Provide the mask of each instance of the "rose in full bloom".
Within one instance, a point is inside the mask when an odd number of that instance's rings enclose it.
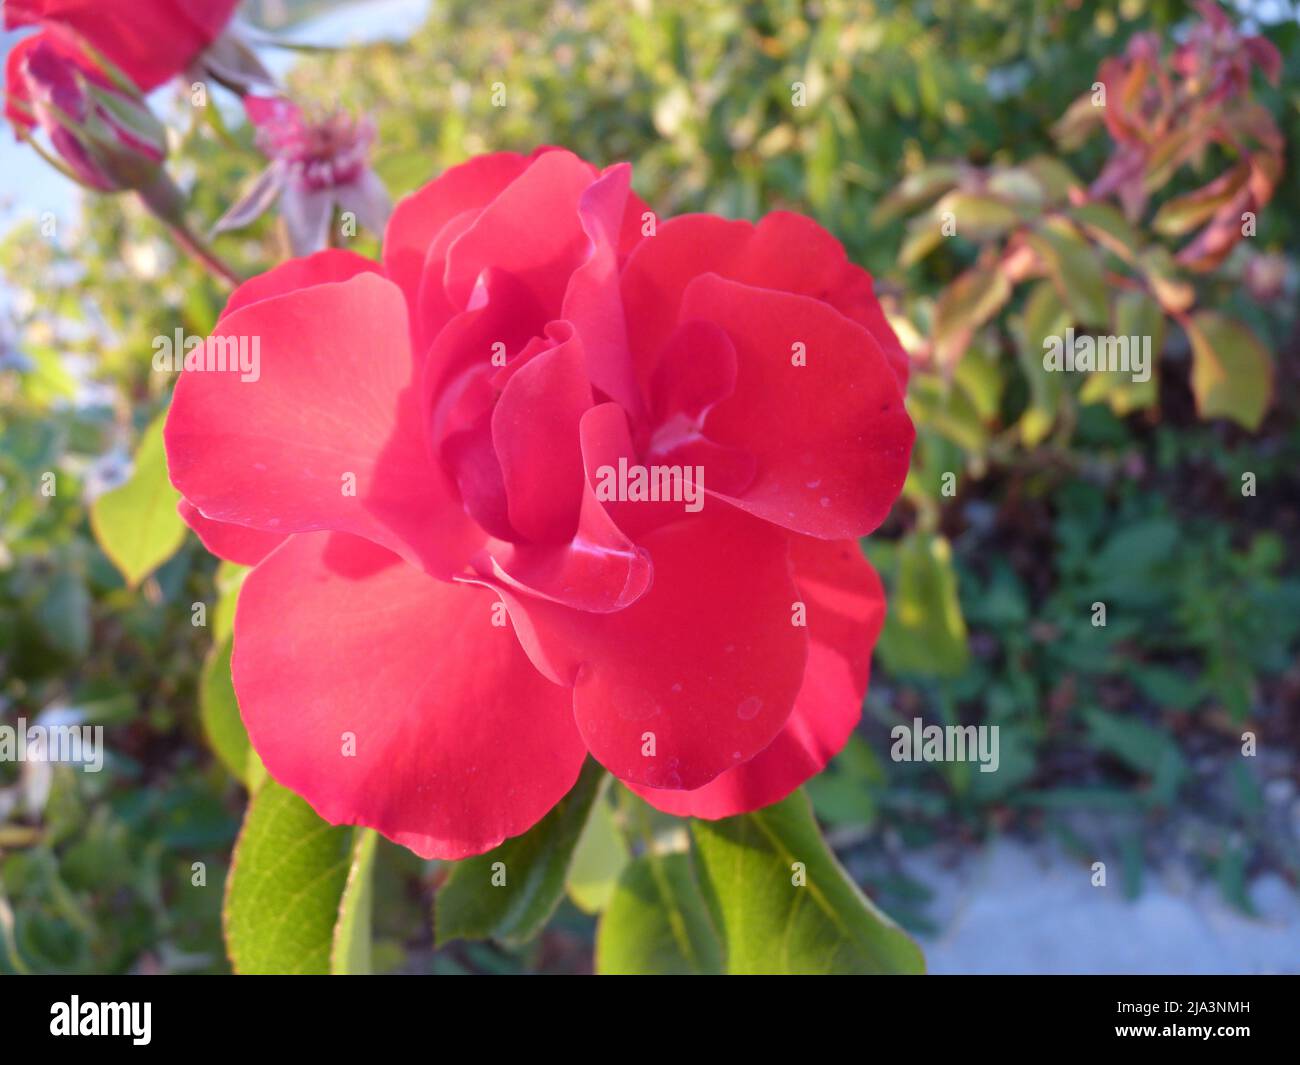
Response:
[[[232,676],[248,735],[273,778],[305,797],[326,821],[369,825],[425,857],[463,858],[527,830],[568,791],[588,754],[658,808],[713,819],[774,803],[824,767],[856,724],[884,608],[880,584],[856,541],[881,523],[903,485],[914,433],[902,402],[907,360],[876,302],[871,279],[820,226],[796,214],[774,213],[756,224],[697,214],[659,221],[630,190],[627,164],[599,170],[564,150],[485,155],[452,169],[395,207],[379,263],[339,249],[289,261],[234,291],[207,349],[179,376],[165,432],[169,466],[187,520],[215,554],[254,567],[242,587],[235,624]],[[255,381],[221,369],[221,353],[255,342],[261,362]]]
[[[74,43],[83,42],[96,49],[143,91],[154,89],[189,67],[197,57],[219,38],[238,5],[239,0],[6,0],[4,7],[5,29],[38,24]]]

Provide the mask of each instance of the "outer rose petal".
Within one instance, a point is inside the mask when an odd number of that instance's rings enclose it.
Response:
[[[540,153],[526,170],[488,204],[470,227],[453,242],[446,257],[445,290],[452,307],[465,308],[482,270],[491,267],[517,277],[530,290],[539,305],[552,317],[557,317],[570,274],[585,260],[589,239],[581,224],[578,208],[583,194],[598,176],[593,167],[568,151],[557,150]]]
[[[429,456],[414,389],[403,302],[397,287],[377,276],[364,272],[343,283],[320,285],[252,303],[219,322],[213,336],[259,338],[259,379],[243,382],[238,373],[186,370],[177,383],[164,433],[172,482],[207,517],[277,534],[323,530],[351,532],[388,547],[412,563],[449,576],[482,540]],[[355,494],[344,492],[355,478]]]
[[[622,281],[630,339],[640,381],[647,382],[664,343],[678,320],[676,312],[687,286],[699,275],[710,272],[749,285],[813,297],[827,303],[869,330],[885,353],[901,384],[907,383],[908,358],[875,299],[871,274],[849,262],[842,245],[820,225],[801,215],[779,211],[767,215],[756,225],[746,221],[732,221],[711,215],[686,215],[663,222],[653,240],[643,240],[628,260]]]
[[[283,542],[286,536],[252,529],[239,525],[216,521],[205,517],[188,500],[182,499],[177,508],[182,519],[196,534],[208,551],[220,558],[243,565],[254,565]]]
[[[896,380],[877,345],[866,330],[823,303],[804,296],[751,287],[710,274],[691,282],[681,300],[681,318],[710,321],[724,328],[737,350],[738,374],[735,392],[712,409],[704,423],[705,436],[718,444],[750,453],[758,462],[754,481],[737,496],[723,495],[742,509],[786,528],[827,539],[866,535],[883,521],[904,484],[914,433]],[[796,344],[804,345],[806,365],[792,363]]]
[[[718,819],[754,810],[779,801],[821,771],[845,743],[859,719],[867,685],[871,653],[884,621],[885,603],[881,581],[855,541],[829,542],[794,536],[791,544],[797,584],[807,615],[811,643],[807,669],[791,717],[773,743],[747,763],[726,772],[702,788],[691,791],[672,791],[632,786],[633,790],[659,809],[674,815]]]
[[[384,235],[382,256],[385,272],[402,289],[409,307],[418,308],[421,278],[425,269],[427,251],[447,223],[464,212],[480,210],[527,168],[533,157],[510,152],[503,152],[477,156],[460,165],[452,167],[417,191],[399,201],[391,214]],[[441,323],[430,323],[430,329]]]
[[[294,535],[247,577],[237,606],[232,676],[250,740],[273,778],[304,797],[327,822],[370,826],[425,858],[457,859],[486,851],[535,824],[574,785],[586,753],[572,720],[569,692],[546,681],[529,663],[510,628],[493,625],[492,598],[474,589],[433,579],[369,542],[345,535]],[[354,757],[343,754],[348,733],[354,737]]]
[[[728,507],[719,506],[649,533],[642,543],[654,561],[655,583],[642,598],[620,612],[597,615],[522,596],[495,582],[510,609],[521,643],[539,669],[555,681],[574,684],[573,707],[578,727],[592,755],[621,779],[654,787],[695,788],[769,745],[788,718],[803,675],[808,641],[806,630],[791,624],[791,608],[798,595],[790,577],[785,534]],[[650,739],[653,735],[654,755],[645,754]]]
[[[229,298],[218,320],[222,319],[239,309],[261,300],[320,284],[346,281],[360,273],[371,272],[383,275],[382,267],[377,263],[348,250],[328,249],[307,256],[288,260],[238,286]]]

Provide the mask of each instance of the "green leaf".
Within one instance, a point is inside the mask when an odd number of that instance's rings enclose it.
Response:
[[[577,845],[570,868],[566,885],[569,896],[577,906],[585,912],[594,914],[603,910],[609,902],[621,873],[628,863],[627,847],[615,824],[608,803],[597,801]]]
[[[597,930],[595,964],[597,973],[605,975],[668,975],[717,974],[723,971],[722,950],[694,876],[688,853],[641,856],[625,868]]]
[[[1108,204],[1100,203],[1088,203],[1069,210],[1070,217],[1094,240],[1118,257],[1130,262],[1136,261],[1142,242],[1140,234],[1118,209]]]
[[[986,186],[987,192],[1008,204],[1025,209],[1027,213],[1038,213],[1045,201],[1047,190],[1037,174],[1027,167],[1012,166],[1010,167],[995,167],[990,174]]]
[[[956,183],[960,174],[956,166],[946,164],[938,164],[924,169],[910,175],[901,182],[877,205],[872,215],[872,222],[878,225],[911,211],[936,199]]]
[[[886,622],[878,644],[882,660],[891,672],[947,676],[958,675],[965,670],[968,659],[966,629],[957,593],[957,582],[948,541],[940,536],[913,532],[899,543]]]
[[[1179,276],[1177,264],[1166,248],[1158,246],[1144,250],[1139,257],[1139,266],[1153,294],[1166,312],[1176,315],[1190,308],[1195,298],[1195,291],[1192,285]]]
[[[507,944],[520,944],[532,938],[546,923],[563,897],[571,861],[581,833],[606,780],[602,768],[588,758],[575,785],[560,803],[527,833],[509,840],[490,852],[458,862],[438,893],[435,908],[435,938],[439,947],[452,939],[494,939]]]
[[[1116,298],[1116,314],[1115,335],[1119,337],[1151,338],[1151,363],[1148,368],[1150,377],[1145,381],[1134,381],[1131,374],[1096,369],[1088,378],[1080,391],[1080,401],[1086,404],[1105,400],[1117,415],[1122,416],[1154,405],[1158,399],[1158,381],[1155,364],[1162,352],[1165,332],[1165,317],[1159,303],[1142,291],[1133,290],[1120,293]]]
[[[1212,218],[1220,209],[1233,201],[1251,176],[1251,169],[1248,163],[1242,162],[1199,189],[1164,203],[1152,221],[1152,227],[1158,234],[1177,237],[1187,234]]]
[[[1110,752],[1137,771],[1151,777],[1151,785],[1144,798],[1161,805],[1169,805],[1176,800],[1178,790],[1188,773],[1188,767],[1177,743],[1166,734],[1140,721],[1090,708],[1083,713],[1089,732],[1089,742],[1096,748]]]
[[[877,816],[877,795],[885,787],[886,775],[882,763],[869,744],[855,732],[850,737],[843,750],[831,761],[826,770],[807,781],[806,790],[819,820],[830,825],[849,825],[857,827],[869,827],[875,823]]]
[[[1018,425],[1021,440],[1029,447],[1035,446],[1049,433],[1057,418],[1063,386],[1061,374],[1048,371],[1044,365],[1045,340],[1050,337],[1063,335],[1070,322],[1070,314],[1052,282],[1044,280],[1036,283],[1030,293],[1021,316],[1015,322],[1015,334],[1018,341],[1016,352],[1018,361],[1030,387],[1030,399]]]
[[[954,386],[937,375],[917,375],[913,380],[908,398],[909,411],[917,425],[931,428],[970,453],[977,454],[983,451],[987,443],[988,433],[978,410],[965,390]],[[964,359],[960,365],[964,366],[975,359]]]
[[[1020,222],[1020,215],[1014,206],[996,197],[954,190],[943,197],[934,209],[936,227],[941,225],[945,212],[951,212],[955,225],[955,235],[978,243],[1000,236]]]
[[[898,261],[901,267],[906,268],[923,259],[939,246],[943,239],[939,221],[928,212],[912,219],[908,222]]]
[[[1032,175],[1044,191],[1048,203],[1060,203],[1068,199],[1072,190],[1083,188],[1083,184],[1075,173],[1065,164],[1055,157],[1048,155],[1038,155],[1021,164],[1020,168]]]
[[[82,658],[89,652],[91,637],[91,597],[82,574],[74,567],[65,567],[56,571],[43,589],[43,596],[35,611],[35,617],[44,638],[55,649],[72,658]]]
[[[727,972],[734,974],[923,973],[924,960],[918,945],[866,898],[839,864],[821,836],[802,789],[780,803],[749,814],[713,822],[693,821],[691,830],[696,845],[702,886],[724,943]]]
[[[1093,247],[1067,222],[1061,219],[1050,219],[1035,233],[1027,235],[1028,242],[1042,258],[1058,290],[1077,321],[1092,328],[1104,329],[1109,325],[1110,315],[1105,278],[1101,258]]]
[[[936,360],[943,366],[950,367],[961,358],[978,328],[994,316],[1009,299],[1013,288],[1005,273],[995,264],[990,266],[975,266],[960,276],[940,294],[934,313],[934,347]]]
[[[336,920],[352,860],[352,828],[328,825],[299,797],[268,778],[251,798],[236,845],[227,883],[223,919],[227,948],[235,972],[246,974],[329,974]]]
[[[222,642],[233,634],[234,614],[243,581],[252,568],[223,560],[218,567],[215,576],[215,584],[218,596],[213,612],[213,642]]]
[[[153,421],[143,434],[134,461],[134,470],[126,482],[97,498],[90,507],[90,520],[97,541],[132,588],[174,554],[184,540],[186,528],[177,511],[180,496],[168,479],[162,432],[166,412]]]
[[[199,698],[200,720],[209,746],[232,775],[247,785],[250,745],[240,714],[231,677],[232,640],[228,637],[219,646],[212,647],[205,661],[200,679]]]
[[[1271,400],[1273,370],[1271,356],[1249,328],[1216,312],[1202,311],[1192,315],[1186,327],[1193,352],[1192,385],[1201,418],[1228,417],[1252,432],[1258,429]]]
[[[330,971],[336,975],[370,975],[373,971],[372,952],[373,872],[378,835],[373,829],[357,828],[354,832],[352,857],[335,924],[330,957]]]

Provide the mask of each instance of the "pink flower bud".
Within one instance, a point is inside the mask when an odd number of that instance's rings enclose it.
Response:
[[[165,153],[165,130],[138,95],[108,77],[79,47],[47,30],[19,42],[9,54],[6,70],[6,114],[21,136],[40,128],[75,178],[86,186],[103,191],[140,188],[155,179]]]

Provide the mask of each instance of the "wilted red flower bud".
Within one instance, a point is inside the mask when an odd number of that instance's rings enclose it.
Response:
[[[103,192],[142,187],[154,181],[165,153],[165,130],[148,109],[139,93],[128,89],[124,82],[109,77],[85,52],[50,31],[22,39],[10,53],[6,67],[6,114],[21,137],[40,127],[77,181]]]

